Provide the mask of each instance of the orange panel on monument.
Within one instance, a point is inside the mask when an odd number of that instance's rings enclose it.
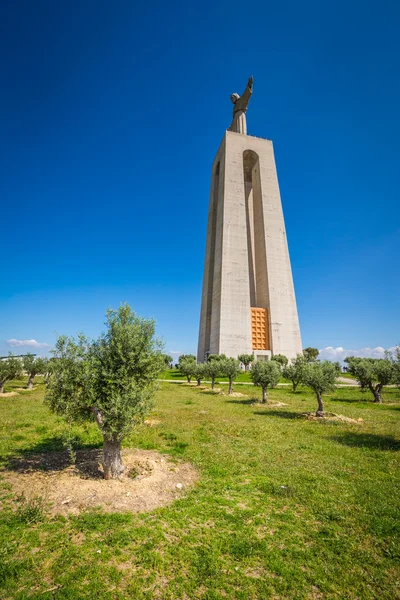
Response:
[[[261,308],[253,308],[252,306],[251,311],[252,339],[252,350],[269,350],[269,338],[268,317],[268,313],[267,309]]]

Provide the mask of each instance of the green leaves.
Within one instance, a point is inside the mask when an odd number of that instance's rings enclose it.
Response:
[[[94,416],[105,438],[123,439],[135,424],[141,422],[150,409],[158,375],[163,369],[165,364],[161,344],[155,337],[155,321],[139,318],[126,303],[117,310],[107,310],[107,331],[94,341],[89,340],[81,333],[77,339],[62,336],[58,338],[54,352],[53,367],[46,394],[46,401],[53,411],[64,416],[70,421],[80,421],[90,419]]]
[[[315,393],[322,394],[334,390],[335,388],[336,377],[340,374],[340,370],[337,364],[329,361],[324,361],[320,362],[315,362],[305,365],[303,373],[303,382],[306,386],[311,388]]]
[[[10,352],[9,355],[6,359],[0,360],[0,387],[1,389],[8,380],[17,378],[22,375],[22,363],[19,358],[13,357]]]
[[[259,360],[252,364],[251,373],[251,378],[255,385],[261,386],[263,388],[271,387],[275,387],[279,382],[281,376],[281,372],[279,366],[275,361],[263,360]]]

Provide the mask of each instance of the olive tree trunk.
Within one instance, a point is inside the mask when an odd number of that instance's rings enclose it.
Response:
[[[28,380],[28,384],[27,389],[30,390],[33,388],[33,382],[34,376],[30,375]]]
[[[0,393],[4,393],[4,385],[2,382],[0,385]]]
[[[197,386],[200,386],[201,384],[201,379],[197,379]]]
[[[370,390],[372,391],[374,398],[374,402],[378,403],[382,403],[382,386],[379,384],[375,385],[377,386],[372,385],[370,386]]]
[[[229,386],[228,395],[231,395],[233,392],[233,380],[231,379],[229,379]]]
[[[319,417],[323,417],[324,415],[324,405],[322,397],[322,395],[320,392],[316,392],[316,395],[318,403],[318,408],[316,412],[316,416]]]
[[[211,381],[211,389],[214,389],[215,385],[215,378],[212,378]]]
[[[268,400],[268,388],[266,386],[262,386],[262,403],[266,404]]]
[[[112,479],[120,477],[123,475],[125,469],[122,462],[121,451],[121,442],[115,438],[109,439],[104,438],[103,447],[103,459],[104,479]]]

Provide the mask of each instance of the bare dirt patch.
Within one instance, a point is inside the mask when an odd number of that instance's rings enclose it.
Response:
[[[157,425],[161,423],[161,420],[154,418],[152,419],[148,419],[144,420],[144,424],[150,427],[156,426]]]
[[[6,397],[11,397],[19,394],[15,391],[11,391],[13,392],[5,392],[0,394],[0,399]]]
[[[158,507],[167,505],[183,495],[188,488],[193,485],[198,478],[198,473],[191,464],[180,462],[174,462],[168,457],[153,451],[123,449],[122,455],[126,471],[124,478],[117,480],[104,480],[100,462],[102,458],[101,449],[77,451],[76,465],[70,466],[67,452],[50,452],[30,455],[21,459],[14,459],[1,473],[4,480],[10,483],[16,495],[24,494],[27,499],[39,496],[49,504],[49,509],[52,514],[77,514],[88,508],[100,507],[106,512],[141,512],[150,511]]]
[[[304,413],[300,416],[304,418],[311,421],[328,422],[343,422],[357,424],[361,424],[365,421],[361,418],[357,419],[353,419],[345,416],[333,413],[325,413],[325,417],[317,417],[314,411],[310,413]]]

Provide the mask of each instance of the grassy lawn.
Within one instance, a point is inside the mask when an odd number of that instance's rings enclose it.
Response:
[[[75,599],[227,599],[390,599],[399,598],[399,527],[400,391],[393,388],[384,391],[384,405],[373,405],[368,394],[361,394],[357,389],[343,388],[326,397],[326,410],[356,419],[363,418],[363,423],[321,423],[304,420],[300,414],[316,408],[316,401],[308,391],[292,392],[285,388],[270,391],[270,401],[287,404],[274,408],[249,403],[259,390],[249,386],[236,386],[245,397],[229,398],[185,385],[162,383],[152,416],[161,422],[153,427],[143,425],[125,442],[125,446],[154,449],[195,464],[200,474],[199,482],[186,496],[167,507],[143,514],[104,514],[98,509],[75,516],[51,518],[32,506],[16,511],[12,490],[0,479],[0,598]],[[29,451],[61,450],[65,424],[42,404],[44,388],[40,383],[33,392],[21,391],[16,396],[0,398],[0,453],[3,466],[11,456],[25,455]],[[81,447],[100,445],[100,437],[94,425],[73,428]],[[22,385],[15,381],[6,391]]]
[[[167,380],[186,380],[186,377],[180,373],[180,371],[176,369],[170,369],[172,370],[167,370],[160,375],[160,379]],[[250,373],[248,372],[241,372],[238,376],[236,381],[241,382],[251,382]],[[222,381],[226,382],[229,380],[225,377],[219,377],[217,381]],[[283,379],[282,377],[282,381],[286,381]]]

